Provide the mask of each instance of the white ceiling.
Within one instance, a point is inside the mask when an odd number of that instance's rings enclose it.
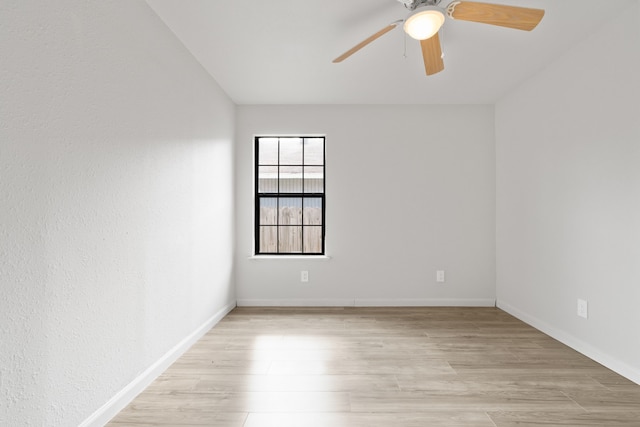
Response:
[[[447,19],[441,34],[446,70],[433,76],[426,77],[418,42],[405,36],[400,26],[339,64],[332,64],[333,59],[362,40],[395,20],[405,18],[409,12],[396,0],[146,0],[153,9],[237,104],[491,104],[512,88],[531,76],[601,26],[602,21],[610,18],[638,0],[500,0],[496,3],[545,9],[546,13],[541,23],[531,32]],[[441,6],[446,6],[451,0],[442,0]],[[406,58],[403,56],[406,37]]]

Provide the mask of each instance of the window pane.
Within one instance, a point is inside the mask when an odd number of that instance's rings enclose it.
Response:
[[[303,209],[303,225],[322,225],[322,198],[304,198]]]
[[[278,166],[259,166],[258,177],[258,193],[274,193],[278,192]]]
[[[324,193],[324,167],[312,166],[313,167],[304,166],[304,193]]]
[[[277,253],[277,226],[260,226],[260,244],[259,251],[262,253]]]
[[[260,212],[259,225],[277,225],[277,218],[278,198],[260,198]]]
[[[302,174],[303,168],[300,166],[280,166],[280,193],[302,193]]]
[[[322,227],[318,226],[305,226],[303,231],[304,237],[304,253],[322,253]]]
[[[280,165],[302,165],[302,138],[280,138]]]
[[[302,252],[302,226],[283,226],[279,228],[279,252],[288,253],[298,253]]]
[[[278,165],[278,138],[259,138],[258,142],[259,146],[258,148],[259,158],[259,165]]]
[[[309,165],[324,165],[324,138],[305,138],[304,145],[304,164]]]
[[[324,198],[325,176],[324,164],[325,158],[323,137],[268,137],[255,137],[256,167],[255,185],[257,209],[255,214],[257,247],[255,251],[259,254],[322,254],[324,250]]]
[[[302,224],[302,198],[280,198],[279,213],[279,225],[298,225]]]

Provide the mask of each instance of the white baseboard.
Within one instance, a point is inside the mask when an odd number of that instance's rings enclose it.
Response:
[[[354,305],[354,299],[240,299],[236,302],[239,307],[243,306],[258,307],[345,307]]]
[[[237,301],[237,306],[288,307],[354,307],[427,307],[456,306],[479,307],[495,307],[495,299],[241,299]]]
[[[640,385],[640,370],[633,367],[598,349],[562,330],[558,329],[539,319],[524,312],[504,301],[498,300],[496,306],[501,309],[546,334],[568,346],[617,373],[634,382]]]
[[[123,409],[139,394],[146,388],[163,372],[207,332],[225,316],[237,306],[234,301],[222,308],[215,314],[175,346],[121,390],[88,418],[81,423],[79,427],[102,427],[114,417]]]
[[[355,300],[355,306],[364,307],[495,307],[495,299],[467,299],[445,298],[431,298],[429,299],[359,299]]]

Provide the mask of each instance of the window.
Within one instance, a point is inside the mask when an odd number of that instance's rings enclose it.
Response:
[[[310,137],[255,137],[255,255],[324,255],[325,248],[325,137]]]

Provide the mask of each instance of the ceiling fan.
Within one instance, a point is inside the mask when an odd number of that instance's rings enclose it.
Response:
[[[334,63],[341,62],[380,37],[402,24],[405,32],[411,37],[420,41],[425,69],[427,75],[432,75],[444,70],[444,65],[442,51],[438,32],[444,23],[446,15],[452,19],[476,22],[528,31],[534,29],[544,16],[545,10],[469,1],[453,1],[444,8],[439,6],[441,0],[397,0],[411,11],[407,18],[395,21],[356,45],[335,59]]]

